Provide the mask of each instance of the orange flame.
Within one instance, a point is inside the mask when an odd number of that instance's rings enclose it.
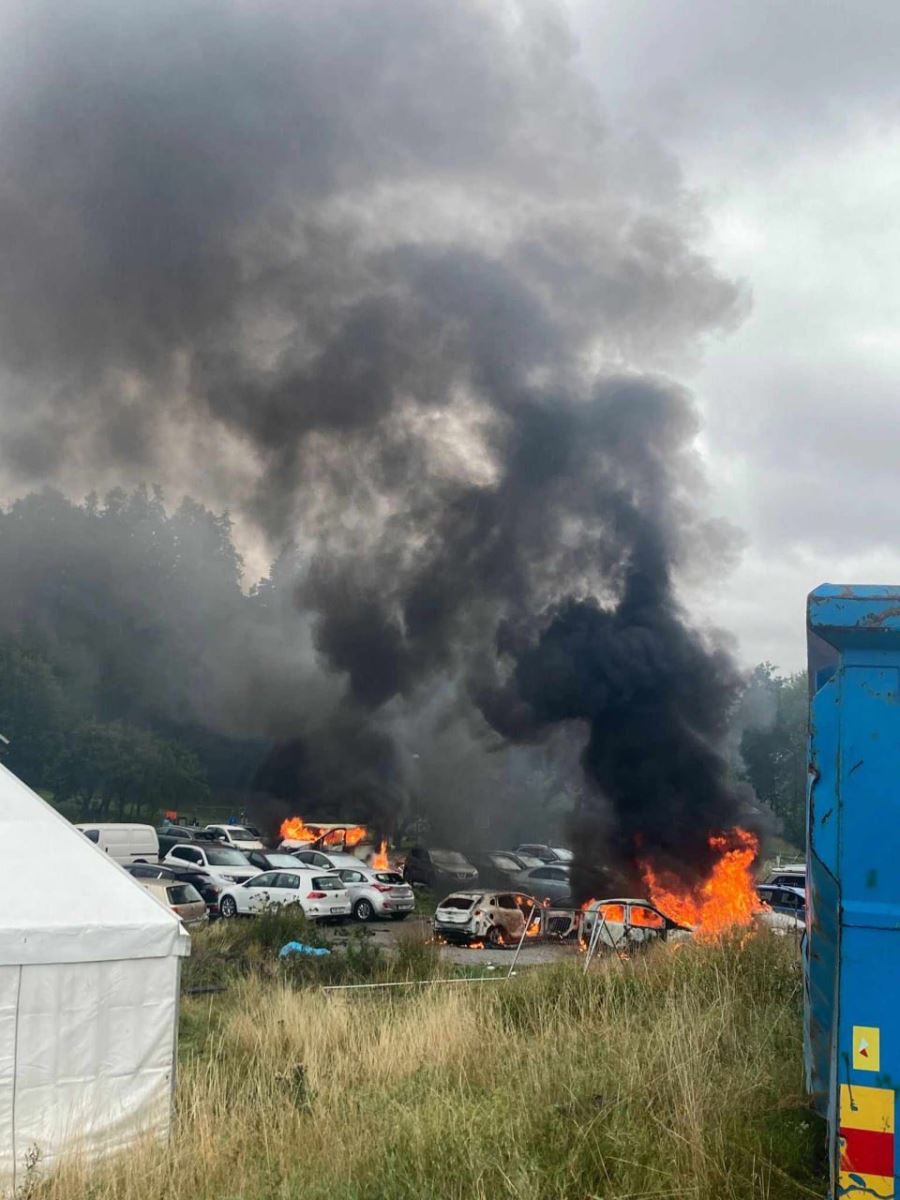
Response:
[[[314,842],[318,835],[313,828],[306,826],[302,818],[298,816],[284,820],[280,827],[280,835],[283,840],[302,842]]]
[[[390,866],[387,850],[387,839],[382,839],[377,853],[373,854],[371,862],[372,867],[377,870],[388,870]]]
[[[721,852],[708,878],[700,884],[690,885],[671,873],[657,874],[649,863],[642,864],[643,875],[653,903],[678,924],[693,927],[696,936],[713,938],[732,926],[749,926],[754,914],[762,908],[754,887],[753,866],[758,854],[758,839],[748,831],[737,828],[724,835],[716,835],[709,838],[710,847]]]
[[[280,827],[281,840],[305,843],[319,842],[326,847],[343,846],[348,849],[359,844],[368,835],[364,826],[349,826],[327,830],[324,826],[313,824],[306,824],[301,817],[297,816],[284,820]]]

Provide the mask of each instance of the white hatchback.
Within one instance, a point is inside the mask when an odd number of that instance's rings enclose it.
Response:
[[[297,904],[308,918],[317,920],[347,917],[351,912],[350,895],[340,877],[335,874],[326,874],[317,869],[296,869],[264,872],[239,885],[223,891],[219,899],[220,917],[229,918],[241,915],[257,915],[269,908]]]

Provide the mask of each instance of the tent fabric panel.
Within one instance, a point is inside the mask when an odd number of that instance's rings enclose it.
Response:
[[[13,1187],[14,1155],[13,1123],[14,1101],[16,1034],[16,1017],[21,969],[17,967],[0,967],[0,1194]]]
[[[0,766],[0,875],[4,880],[4,903],[0,918],[0,965],[111,960],[189,953],[189,937],[177,918],[53,808],[4,767]],[[40,886],[35,883],[35,863],[40,863]]]
[[[178,986],[178,958],[172,957],[73,964],[42,964],[23,967],[19,998],[14,1147],[17,1171],[21,1177],[27,1155],[39,1152],[41,1171],[65,1153],[94,1158],[126,1147],[139,1136],[167,1134],[171,1113]]]

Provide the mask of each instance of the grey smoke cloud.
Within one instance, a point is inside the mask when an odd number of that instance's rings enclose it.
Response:
[[[739,321],[745,298],[698,250],[699,218],[673,163],[654,146],[616,137],[575,67],[575,46],[554,4],[357,0],[125,6],[76,0],[63,8],[40,2],[4,12],[0,62],[0,357],[7,376],[3,462],[13,478],[76,481],[110,469],[135,477],[170,471],[186,442],[206,449],[175,475],[183,489],[241,507],[274,547],[291,541],[299,558],[296,604],[309,615],[320,664],[346,681],[344,714],[360,747],[389,704],[416,705],[426,690],[450,679],[475,728],[479,702],[499,730],[517,723],[496,709],[522,656],[560,605],[620,601],[633,584],[638,543],[651,528],[667,637],[684,629],[669,587],[672,571],[729,539],[702,514],[702,475],[693,446],[698,428],[690,397],[660,372],[686,342]],[[306,747],[275,757],[265,770],[302,771]],[[378,741],[376,778],[390,778],[392,754]],[[691,659],[701,690],[705,649],[695,639]],[[594,720],[590,704],[547,720]],[[715,668],[712,702],[722,701],[721,669]],[[634,797],[612,797],[623,812]]]

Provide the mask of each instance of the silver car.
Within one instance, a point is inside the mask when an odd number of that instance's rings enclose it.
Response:
[[[350,896],[352,914],[358,921],[367,922],[379,916],[403,921],[415,908],[415,899],[413,891],[398,872],[386,870],[377,870],[360,863],[353,867],[341,867],[337,871]]]
[[[559,862],[543,864],[510,877],[510,883],[528,893],[557,906],[569,905],[573,903],[569,865]]]

